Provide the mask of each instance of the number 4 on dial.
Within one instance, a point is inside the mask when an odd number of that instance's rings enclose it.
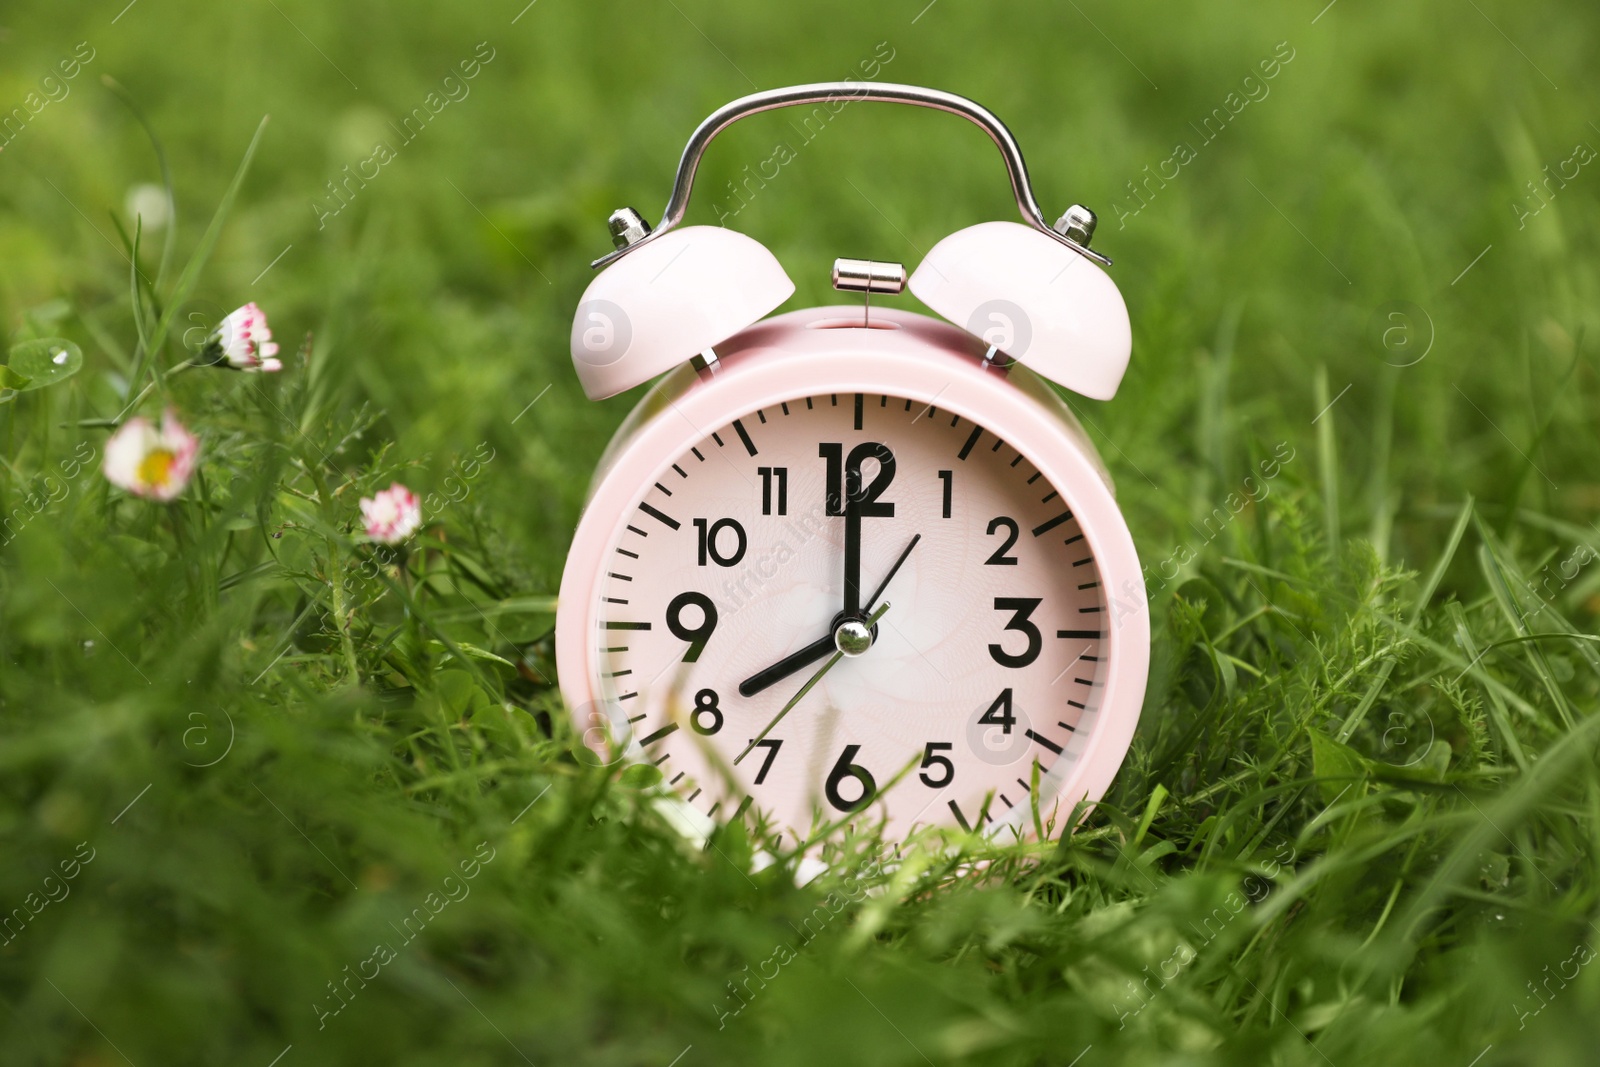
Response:
[[[1000,726],[1004,734],[1009,735],[1016,720],[1013,708],[1013,689],[1007,686],[977,721],[979,725]]]

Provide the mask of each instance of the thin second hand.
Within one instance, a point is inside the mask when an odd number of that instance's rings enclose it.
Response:
[[[732,762],[736,765],[751,752],[806,695],[843,656],[843,652],[835,651],[832,655],[785,705],[780,711]],[[868,628],[875,624],[891,606],[886,600],[869,617],[867,621]]]

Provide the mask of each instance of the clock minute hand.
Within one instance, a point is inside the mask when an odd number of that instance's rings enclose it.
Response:
[[[738,689],[741,696],[748,698],[755,695],[781,680],[826,656],[836,648],[832,632],[805,646],[774,664],[751,676],[739,684]],[[913,537],[873,593],[866,605],[866,610],[871,610],[922,537],[920,533]]]
[[[880,583],[865,606],[866,611],[871,612],[873,607],[886,590],[889,584],[911,553],[920,540],[922,535],[918,532],[910,541]]]

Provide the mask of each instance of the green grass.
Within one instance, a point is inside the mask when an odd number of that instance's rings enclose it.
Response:
[[[33,338],[66,337],[84,352],[81,372],[0,408],[0,789],[0,909],[38,907],[0,948],[0,1062],[13,1063],[1045,1064],[1587,1064],[1593,1061],[1600,716],[1596,203],[1593,162],[1536,200],[1527,186],[1600,141],[1592,103],[1600,23],[1588,5],[1219,3],[1197,12],[1152,4],[897,4],[565,3],[341,7],[300,2],[189,7],[11,5],[0,33],[0,109],[18,105],[83,40],[94,56],[0,153],[0,315],[15,366]],[[837,844],[832,874],[796,889],[789,860],[757,870],[760,835],[730,824],[702,852],[685,845],[627,776],[580,759],[550,678],[550,604],[590,472],[633,397],[587,404],[567,363],[567,327],[614,206],[658,212],[682,141],[705,113],[754,87],[851,76],[883,43],[892,53],[879,78],[938,85],[984,101],[1018,134],[1048,212],[1088,202],[1134,318],[1135,363],[1114,402],[1072,401],[1106,456],[1151,581],[1156,657],[1138,739],[1106,802],[1062,841],[1011,847],[955,836],[885,868],[869,828]],[[800,285],[793,306],[824,302],[834,255],[906,260],[962,224],[1013,216],[997,158],[978,133],[947,117],[856,106],[820,132],[732,222],[773,247]],[[108,420],[149,383],[205,440],[202,474],[170,508],[113,493],[97,471]],[[176,367],[188,332],[251,298],[266,307],[291,366],[272,380]],[[486,40],[494,58],[335,216],[325,189]],[[398,477],[432,499],[427,537],[386,567],[352,537],[357,497]],[[711,153],[693,215],[713,222],[732,182],[797,134],[776,115],[739,126]],[[140,232],[136,274],[126,191],[164,179],[150,136],[102,76],[112,74],[158,140],[176,192],[177,228]],[[1283,41],[1293,56],[1208,144],[1195,130]],[[1197,150],[1141,207],[1127,191],[1181,141]],[[236,197],[228,184],[270,112]]]

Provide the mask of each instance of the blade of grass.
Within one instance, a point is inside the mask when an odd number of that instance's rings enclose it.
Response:
[[[1410,620],[1415,624],[1435,594],[1462,541],[1466,528],[1475,515],[1475,500],[1469,494],[1465,499],[1446,543],[1446,547],[1428,577],[1410,614]]]
[[[1323,495],[1325,536],[1330,559],[1337,561],[1339,556],[1341,527],[1338,489],[1336,442],[1334,431],[1334,417],[1330,407],[1329,389],[1326,365],[1319,365],[1314,381],[1315,404],[1320,414],[1317,418],[1318,468]]]
[[[1483,685],[1490,702],[1490,716],[1503,747],[1520,769],[1525,771],[1529,765],[1516,733],[1511,724],[1511,718],[1504,699],[1496,686]],[[1478,664],[1484,653],[1478,651],[1475,640],[1468,627],[1464,611],[1458,603],[1453,602],[1446,607],[1447,614],[1453,624],[1457,642],[1469,657],[1468,670],[1478,672]]]
[[[1234,422],[1229,416],[1228,395],[1236,339],[1243,308],[1243,299],[1235,301],[1225,309],[1217,325],[1213,355],[1203,368],[1200,391],[1197,398],[1196,443],[1198,453],[1206,460],[1203,478],[1195,486],[1201,500],[1210,500],[1214,487],[1223,483],[1228,477],[1228,431]]]
[[[1479,820],[1473,830],[1462,836],[1413,899],[1400,929],[1410,938],[1436,904],[1457,883],[1472,878],[1484,854],[1503,840],[1535,870],[1539,869],[1507,832],[1520,826],[1543,799],[1574,772],[1587,767],[1593,775],[1596,733],[1600,731],[1600,716],[1590,716],[1541,755],[1538,774],[1525,774],[1503,794],[1481,805],[1463,790],[1459,791]],[[1588,892],[1575,886],[1569,892]],[[1553,882],[1550,889],[1560,892]]]
[[[166,222],[166,234],[154,284],[158,288],[166,273],[174,250],[177,227],[177,217],[173,178],[167,156],[163,146],[153,126],[126,88],[111,75],[102,75],[102,84],[128,108],[144,130],[156,155],[167,200],[168,216]]]
[[[1410,611],[1408,620],[1411,625],[1416,625],[1426,607],[1430,603],[1458,550],[1469,522],[1475,514],[1473,498],[1469,495],[1463,503],[1444,549],[1424,584]],[[1392,656],[1385,660],[1361,701],[1345,720],[1336,736],[1341,742],[1346,741],[1365,718],[1391,674],[1397,658]]]
[[[1510,490],[1504,497],[1506,504],[1501,529],[1502,535],[1509,532],[1520,508],[1522,498],[1531,474],[1537,469],[1531,456],[1538,451],[1554,420],[1556,405],[1551,403],[1541,419],[1533,394],[1534,390],[1527,339],[1525,334],[1522,340],[1523,369],[1530,371],[1527,390],[1532,417],[1537,428],[1526,450],[1518,449],[1524,461],[1518,469]],[[1554,387],[1556,396],[1564,389],[1581,362],[1581,350],[1575,349],[1573,359]]]
[[[220,236],[221,230],[237,196],[264,134],[270,116],[264,116],[258,125],[238,168],[199,244],[187,263],[175,284],[166,309],[159,319],[150,339],[150,343],[129,383],[129,393],[133,394],[143,376],[147,363],[159,382],[161,374],[159,357],[172,326],[176,311],[190,295]]]
[[[1514,591],[1518,587],[1524,587],[1527,583],[1497,544],[1495,538],[1479,520],[1478,526],[1482,541],[1479,550],[1480,565],[1494,598],[1502,612],[1520,636],[1528,636],[1530,632],[1521,604]],[[1554,677],[1543,648],[1538,643],[1528,644],[1528,653],[1532,666],[1550,697],[1554,707],[1569,730],[1576,720],[1569,702]]]
[[[130,266],[129,275],[130,297],[137,339],[136,351],[141,354],[149,350],[149,330],[144,311],[144,302],[141,295],[140,278],[138,267],[139,255],[142,236],[142,219],[136,219],[130,243]]]
[[[1368,489],[1369,506],[1371,513],[1369,539],[1380,561],[1387,562],[1395,505],[1390,485],[1390,465],[1395,406],[1399,369],[1388,365],[1381,376],[1376,418],[1373,467]]]

